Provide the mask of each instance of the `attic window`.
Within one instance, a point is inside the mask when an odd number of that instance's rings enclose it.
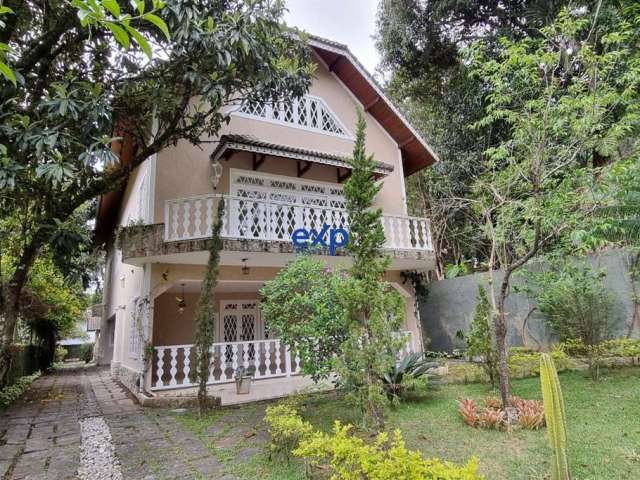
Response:
[[[283,102],[276,104],[265,104],[254,102],[244,102],[237,113],[243,115],[262,119],[272,122],[308,130],[354,139],[323,99],[310,95],[306,95],[302,99],[289,102]]]

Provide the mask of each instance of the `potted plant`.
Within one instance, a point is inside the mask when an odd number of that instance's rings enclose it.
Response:
[[[249,394],[253,376],[242,366],[241,366],[236,369],[235,373],[235,377],[236,387],[237,394]]]

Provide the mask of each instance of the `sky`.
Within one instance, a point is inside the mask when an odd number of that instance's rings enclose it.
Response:
[[[347,45],[351,51],[372,74],[379,61],[379,57],[372,38],[375,32],[375,16],[379,0],[286,0],[289,11],[284,17],[288,25],[298,27],[310,33],[336,41]]]

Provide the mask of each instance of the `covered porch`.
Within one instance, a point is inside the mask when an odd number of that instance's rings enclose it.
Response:
[[[224,404],[240,403],[289,395],[300,389],[311,387],[314,383],[302,374],[302,363],[298,353],[272,334],[261,315],[259,290],[265,282],[259,281],[220,281],[215,291],[216,301],[215,342],[210,350],[211,356],[208,381],[212,395],[220,396]],[[185,395],[197,387],[196,377],[195,316],[201,284],[198,280],[176,284],[156,298],[154,308],[153,334],[150,376],[147,384],[151,393],[157,396]],[[248,395],[238,395],[235,391],[235,371],[241,367],[253,377],[252,393]],[[411,331],[399,332],[407,339],[400,356],[418,350]],[[181,313],[179,306],[180,300],[185,300]]]

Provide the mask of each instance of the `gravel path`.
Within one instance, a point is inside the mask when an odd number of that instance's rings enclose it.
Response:
[[[80,466],[78,470],[78,476],[80,480],[122,480],[123,478],[119,461],[116,457],[111,435],[109,428],[103,417],[89,417],[80,421],[81,436],[80,455]]]

